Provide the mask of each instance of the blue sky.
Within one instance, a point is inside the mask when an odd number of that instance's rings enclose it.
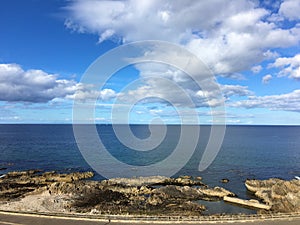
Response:
[[[153,0],[149,1],[127,0],[106,1],[96,0],[75,1],[59,0],[45,1],[39,0],[2,0],[0,10],[0,123],[72,123],[72,102],[77,95],[83,102],[98,96],[95,118],[86,118],[87,122],[111,123],[112,109],[118,96],[123,100],[122,104],[132,104],[132,99],[139,100],[132,108],[129,118],[129,123],[148,123],[155,118],[160,118],[166,123],[180,123],[178,112],[188,114],[191,110],[173,90],[169,90],[159,79],[153,79],[153,75],[168,79],[184,89],[195,103],[200,123],[211,124],[213,107],[218,108],[218,103],[209,108],[204,102],[203,95],[208,102],[216,98],[214,89],[204,93],[189,80],[184,73],[164,65],[150,64],[128,66],[117,73],[110,79],[102,90],[92,91],[80,81],[86,70],[98,57],[119,46],[137,41],[150,40],[161,40],[179,45],[196,55],[215,75],[225,102],[227,124],[265,124],[300,125],[300,13],[300,0],[261,1],[255,0],[211,0],[163,1]],[[130,90],[122,90],[138,78],[144,78],[137,86],[130,86]]]

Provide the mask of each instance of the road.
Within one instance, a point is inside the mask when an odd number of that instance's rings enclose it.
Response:
[[[123,221],[113,221],[92,219],[60,217],[42,216],[18,214],[10,214],[0,212],[0,225],[57,225],[59,224],[68,225],[120,225],[124,224],[124,225],[128,224],[143,225],[151,225],[158,224],[162,225],[179,224],[187,224],[194,225],[199,224],[206,225],[219,224],[214,222],[188,222],[184,221],[180,223],[174,221],[166,222],[155,222]],[[300,218],[295,218],[291,219],[287,218],[285,219],[281,219],[261,221],[255,220],[257,221],[252,221],[244,222],[246,221],[229,222],[225,222],[219,223],[223,225],[228,225],[232,224],[237,225],[257,225],[255,224],[264,225],[300,225]]]

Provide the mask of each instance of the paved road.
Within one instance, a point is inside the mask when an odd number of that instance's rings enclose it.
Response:
[[[82,219],[62,218],[56,217],[36,216],[20,215],[12,214],[0,213],[0,225],[57,225],[61,224],[66,225],[118,225],[126,224],[145,225],[152,225],[157,224],[164,225],[177,224],[179,223],[173,222],[162,222],[158,223],[152,222],[147,222],[147,223],[127,221],[128,222],[108,221],[92,219]],[[257,225],[255,224],[262,225],[300,225],[300,218],[288,219],[281,220],[256,221],[242,222],[224,222],[220,224],[225,225]],[[213,222],[183,222],[179,224],[188,224],[193,225],[199,224],[206,225],[218,224],[219,223]]]

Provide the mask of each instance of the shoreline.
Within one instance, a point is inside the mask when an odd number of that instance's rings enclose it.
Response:
[[[246,180],[245,185],[260,201],[253,199],[248,200],[240,199],[232,192],[221,187],[209,187],[203,183],[201,177],[182,176],[177,178],[170,178],[161,176],[126,178],[117,178],[101,181],[86,180],[94,176],[92,172],[80,172],[65,174],[61,174],[54,172],[44,172],[36,170],[20,171],[7,173],[5,177],[0,179],[0,213],[24,213],[30,215],[40,215],[73,216],[83,218],[139,220],[186,221],[223,221],[263,219],[296,218],[300,217],[299,203],[300,181],[295,180],[287,181],[274,178],[267,180]],[[206,207],[196,202],[197,200],[224,202],[230,200],[244,203],[236,206],[243,208],[242,205],[246,203],[250,207],[256,208],[256,214],[232,213],[219,213],[205,214]],[[294,208],[285,202],[294,194],[296,198],[292,204],[296,204]],[[282,192],[282,196],[277,195]],[[271,195],[274,191],[275,196]]]

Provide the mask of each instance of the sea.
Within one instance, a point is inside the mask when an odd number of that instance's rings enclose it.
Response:
[[[241,198],[249,199],[255,197],[245,189],[244,183],[246,179],[267,179],[273,177],[291,180],[300,175],[300,126],[272,126],[234,125],[226,126],[226,131],[220,150],[212,164],[204,171],[197,170],[211,131],[211,125],[200,125],[200,131],[199,140],[194,152],[189,161],[173,177],[182,175],[201,176],[204,182],[210,186],[221,186],[235,193]],[[94,171],[84,159],[77,145],[73,132],[73,127],[69,124],[0,124],[0,175],[10,171],[36,169],[47,171],[69,172],[80,171]],[[161,144],[153,151],[136,151],[127,147],[118,140],[112,125],[95,125],[99,136],[112,156],[137,167],[157,162],[171,154],[179,138],[182,127],[181,125],[166,125],[166,135]],[[256,213],[254,209],[242,208],[222,201],[210,202],[198,201],[207,207],[205,214],[213,214],[218,213],[235,214],[240,213],[251,214]],[[148,125],[130,125],[130,129],[134,135],[142,139],[148,137],[150,133]],[[100,180],[105,179],[102,175],[96,173],[94,180]],[[229,179],[229,183],[222,183],[221,179]],[[89,144],[93,146],[94,142]]]

